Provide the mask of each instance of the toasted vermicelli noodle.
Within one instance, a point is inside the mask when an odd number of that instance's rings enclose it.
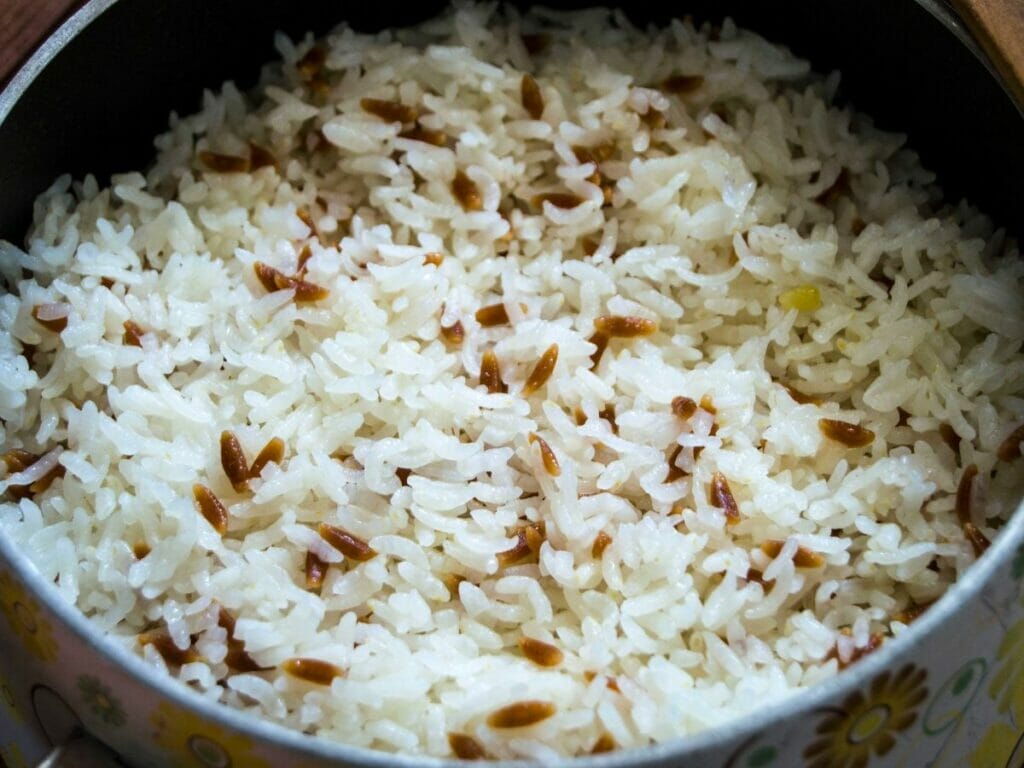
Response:
[[[247,96],[228,83],[156,140],[157,156],[148,172],[58,182],[39,199],[25,249],[0,243],[6,292],[0,299],[0,411],[5,470],[0,523],[62,594],[109,636],[210,698],[320,737],[383,750],[467,757],[546,757],[628,748],[706,729],[830,677],[899,633],[969,567],[1012,513],[1022,493],[1024,264],[1014,246],[968,205],[949,206],[903,141],[833,100],[838,77],[816,78],[803,60],[731,24],[639,31],[608,10],[527,13],[465,4],[418,28],[367,35],[342,26],[321,41],[277,39],[282,59]]]

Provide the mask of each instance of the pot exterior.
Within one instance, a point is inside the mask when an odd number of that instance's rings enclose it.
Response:
[[[913,644],[908,643],[873,674],[865,675],[855,668],[844,675],[859,677],[857,687],[842,686],[810,708],[752,734],[742,731],[693,753],[679,741],[674,749],[635,753],[632,765],[697,765],[709,768],[838,768],[929,765],[935,768],[1021,768],[1024,764],[1024,543],[1020,543],[985,581],[980,592],[944,613],[943,621]],[[32,765],[78,726],[104,741],[131,766],[253,766],[322,766],[347,764],[300,752],[210,719],[165,697],[86,641],[34,595],[41,586],[5,565],[0,572],[0,634],[4,651],[0,662],[0,753],[8,766]]]
[[[917,622],[908,635],[805,694],[716,732],[646,750],[578,761],[575,765],[725,768],[842,768],[890,766],[949,768],[1024,768],[1024,512],[1019,512],[984,560]],[[114,748],[125,764],[135,766],[381,766],[403,762],[344,748],[334,749],[209,705],[173,682],[142,671],[142,661],[114,653],[83,628],[85,620],[0,539],[0,756],[8,766],[32,765],[79,727]],[[193,46],[197,66],[214,66],[201,52],[214,48],[203,35],[215,35],[238,2],[145,3],[120,1],[106,30],[130,28],[141,33],[77,41],[48,69],[0,130],[0,174],[21,182],[0,184],[0,236],[21,232],[32,198],[58,171],[81,167],[83,146],[107,147],[121,157],[123,142],[59,133],[61,114],[109,139],[112,128],[101,120],[81,120],[75,96],[103,83],[103,63],[91,58],[98,40],[128,61],[142,62],[157,31],[147,35],[145,23],[173,30],[169,37]],[[948,50],[950,73],[940,70],[947,58],[923,45],[905,66],[931,65],[930,80],[910,73],[925,92],[899,93],[866,76],[852,81],[854,98],[871,112],[896,113],[882,97],[891,92],[909,119],[931,120],[929,131],[915,135],[938,143],[929,146],[932,158],[961,158],[963,167],[939,170],[966,187],[979,168],[994,167],[987,152],[1000,152],[1003,169],[1024,168],[1017,116],[1008,117],[988,78],[961,89],[951,72],[970,73],[958,64],[965,50]],[[929,80],[954,94],[970,113],[970,98],[986,107],[986,120],[972,129],[975,141],[962,145],[963,130],[945,120],[932,120],[929,110],[906,107],[908,98],[929,101]],[[785,35],[771,26],[779,5],[735,2],[741,21],[782,40]],[[815,2],[792,16],[814,26],[813,12],[846,13],[869,19],[879,15],[863,10],[871,3]],[[151,67],[148,80],[176,92],[197,93],[198,75]],[[858,39],[855,47],[881,39],[863,60],[865,70],[894,53],[885,29],[911,28],[896,21]],[[1009,172],[992,176],[986,209],[1017,213],[1000,183],[1017,186],[1019,175]],[[253,12],[241,15],[258,30],[286,27],[285,21],[257,15],[294,12],[288,4],[248,4]],[[50,115],[42,87],[63,87],[66,106]],[[156,88],[160,103],[147,106],[155,126],[167,117],[162,88]],[[306,4],[326,19],[341,16],[334,1]],[[808,35],[803,49],[813,56],[833,42]],[[913,3],[886,5],[887,18],[912,13]],[[306,6],[292,21],[304,28],[317,26]],[[244,49],[216,56],[234,70]],[[171,12],[186,5],[201,6],[210,17]],[[351,13],[385,14],[384,6],[364,4]],[[92,76],[71,86],[74,71],[88,69]],[[947,152],[943,130],[960,151]],[[258,50],[251,53],[255,61],[270,57]],[[134,151],[149,154],[148,142]],[[148,140],[152,130],[134,131]],[[1018,219],[1001,216],[1014,228]],[[116,71],[117,57],[107,57]]]

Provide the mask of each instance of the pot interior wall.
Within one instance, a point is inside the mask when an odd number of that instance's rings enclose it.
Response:
[[[342,17],[364,30],[414,22],[440,11],[444,0],[422,0],[414,6],[389,2],[339,3],[335,0],[296,0],[286,3],[253,3],[248,0],[120,0],[77,36],[36,79],[0,128],[0,237],[21,243],[30,220],[32,200],[59,174],[70,171],[78,178],[91,171],[104,180],[110,173],[144,167],[153,154],[151,138],[164,128],[171,108],[184,114],[197,108],[201,90],[234,78],[243,86],[253,84],[261,64],[273,58],[272,33],[279,28],[294,36],[310,29],[322,34]],[[811,59],[818,71],[842,70],[842,97],[874,116],[881,127],[907,132],[928,167],[937,172],[951,200],[966,197],[1020,236],[1016,191],[1024,170],[1021,118],[982,65],[942,25],[916,3],[885,0],[791,0],[785,4],[745,0],[694,0],[668,9],[658,2],[631,0],[627,12],[634,22],[663,22],[674,13],[717,22],[724,14]],[[549,5],[585,8],[602,0],[573,0]]]

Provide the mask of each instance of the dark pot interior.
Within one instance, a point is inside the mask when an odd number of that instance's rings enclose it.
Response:
[[[111,173],[144,167],[152,155],[151,138],[165,127],[170,109],[185,113],[198,109],[201,90],[233,78],[243,86],[253,84],[261,64],[275,57],[271,36],[277,28],[296,36],[309,29],[321,34],[342,18],[365,30],[411,23],[439,12],[445,0],[426,0],[413,6],[384,2],[340,4],[334,0],[296,0],[286,3],[254,3],[247,0],[119,0],[72,40],[31,84],[0,128],[0,237],[21,244],[30,218],[32,200],[60,174],[69,171],[77,178],[90,172],[103,179]],[[928,168],[935,170],[951,201],[966,197],[1019,236],[1018,180],[1024,176],[1024,142],[1020,142],[1021,117],[982,64],[931,14],[911,0],[791,0],[785,4],[746,0],[694,0],[676,7],[646,0],[633,0],[626,11],[635,22],[664,22],[669,16],[690,13],[697,19],[720,20],[724,14],[809,58],[818,71],[842,70],[842,97],[876,118],[881,127],[906,132]],[[546,4],[570,8],[599,4],[601,0],[574,0]]]

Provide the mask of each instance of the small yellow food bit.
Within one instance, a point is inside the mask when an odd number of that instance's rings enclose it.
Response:
[[[779,298],[779,305],[786,310],[795,310],[803,312],[815,311],[822,306],[820,293],[817,287],[812,285],[803,285],[783,292]]]

